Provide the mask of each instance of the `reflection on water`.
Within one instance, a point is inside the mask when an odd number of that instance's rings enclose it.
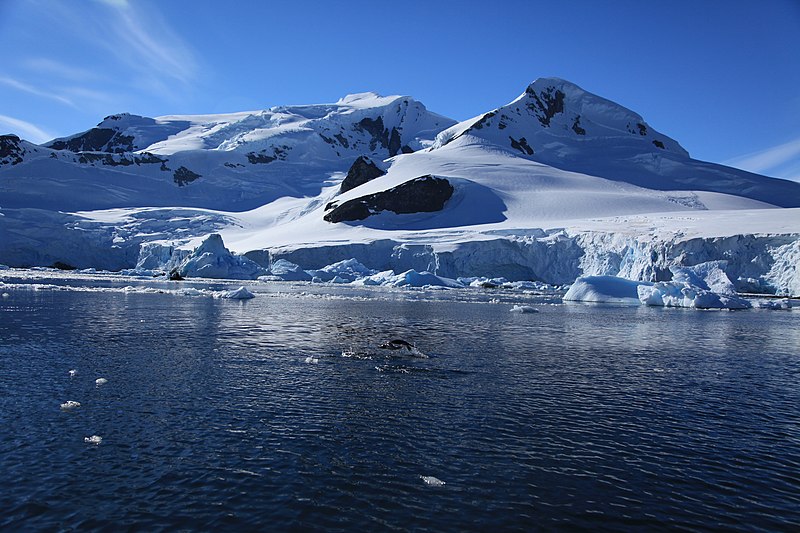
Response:
[[[468,301],[447,291],[436,294],[297,288],[275,285],[257,288],[258,298],[244,302],[160,294],[16,290],[0,303],[0,465],[5,483],[0,495],[0,526],[4,529],[97,529],[133,526],[144,529],[205,529],[277,526],[281,528],[462,530],[558,528],[748,528],[789,529],[800,524],[800,331],[797,312],[707,312],[619,306],[539,305],[539,314],[510,314],[510,305]],[[381,341],[406,338],[431,358],[412,358],[379,348]],[[60,403],[79,400],[81,408],[62,413]],[[441,487],[423,482],[428,475],[446,482]],[[83,443],[91,435],[103,436],[101,445]],[[358,357],[342,357],[342,350],[357,352]]]

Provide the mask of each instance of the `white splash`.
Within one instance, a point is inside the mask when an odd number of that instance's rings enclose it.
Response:
[[[433,476],[419,476],[426,485],[431,486],[439,487],[444,486],[446,482],[437,478]]]
[[[81,405],[80,403],[76,401],[75,401],[70,400],[60,405],[61,410],[68,411],[76,409],[82,406]]]

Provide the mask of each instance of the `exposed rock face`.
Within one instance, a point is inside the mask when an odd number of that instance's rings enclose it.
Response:
[[[385,172],[379,168],[375,164],[371,159],[365,156],[359,156],[351,166],[347,174],[340,187],[340,193],[346,192],[354,188],[370,181],[385,174]]]
[[[336,222],[362,220],[374,214],[387,210],[399,214],[440,211],[451,196],[454,190],[448,180],[427,175],[409,181],[390,189],[348,201],[335,208],[324,216],[324,220],[331,222]]]
[[[390,132],[384,125],[383,118],[372,119],[368,117],[358,122],[354,127],[359,130],[368,132],[372,138],[370,142],[370,150],[374,151],[378,145],[388,150],[390,157],[397,155],[401,150],[402,143],[399,130],[393,126]]]
[[[25,151],[20,145],[20,138],[15,135],[2,135],[0,138],[0,164],[8,164],[15,165],[22,162]]]
[[[534,150],[530,147],[525,137],[521,137],[517,142],[513,137],[509,136],[511,147],[523,153],[523,154],[532,155],[534,154]]]
[[[131,152],[135,150],[133,143],[134,139],[132,136],[125,135],[111,128],[92,128],[82,135],[65,140],[57,140],[52,142],[46,146],[55,150],[67,150],[75,152],[89,151],[90,152],[101,152],[120,153]]]
[[[188,184],[201,177],[202,176],[194,172],[183,166],[176,169],[173,175],[174,182],[179,186],[184,186]]]
[[[527,105],[528,109],[532,111],[543,127],[549,127],[551,119],[557,114],[564,112],[564,103],[565,93],[558,89],[551,87],[542,90],[537,94],[532,85],[526,89],[526,93],[531,99]]]

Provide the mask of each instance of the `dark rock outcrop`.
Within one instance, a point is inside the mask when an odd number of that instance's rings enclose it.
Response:
[[[577,134],[580,135],[584,135],[586,134],[586,130],[580,125],[580,115],[577,115],[574,121],[572,126],[572,130]]]
[[[202,176],[194,172],[183,166],[182,166],[174,171],[173,178],[175,183],[179,186],[184,186],[192,182],[201,177]]]
[[[371,151],[375,151],[379,144],[382,148],[387,149],[390,157],[397,155],[401,151],[402,143],[399,130],[394,126],[390,132],[384,125],[383,118],[372,119],[368,117],[363,119],[354,125],[355,129],[369,133],[371,137],[369,147]]]
[[[455,191],[447,179],[426,175],[414,179],[387,190],[347,201],[335,208],[324,216],[324,220],[335,223],[337,222],[363,220],[374,214],[387,210],[399,214],[405,214],[440,211]]]
[[[564,105],[565,93],[560,90],[550,87],[538,94],[533,88],[533,86],[529,86],[525,93],[532,99],[527,105],[528,109],[534,113],[542,126],[549,127],[550,121],[555,115],[564,111]]]
[[[521,137],[519,140],[515,140],[513,137],[509,136],[511,147],[527,155],[534,155],[534,150],[529,145],[525,137]]]
[[[83,134],[69,139],[60,139],[52,142],[45,146],[55,150],[68,150],[74,152],[99,152],[120,153],[131,152],[135,150],[134,141],[134,137],[122,134],[116,130],[109,128],[92,128]]]
[[[8,164],[15,165],[22,162],[25,151],[20,144],[20,138],[15,135],[2,135],[0,138],[0,164]]]
[[[340,193],[346,192],[354,188],[370,181],[385,174],[385,172],[379,168],[375,164],[371,159],[365,156],[359,156],[350,167],[347,174],[340,187]]]
[[[250,164],[267,164],[277,160],[285,160],[290,147],[284,145],[279,147],[272,147],[272,155],[267,155],[267,150],[263,150],[259,152],[250,152],[246,154],[246,156]]]

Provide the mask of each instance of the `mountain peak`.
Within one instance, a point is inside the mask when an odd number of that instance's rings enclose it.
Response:
[[[606,149],[613,146],[618,152],[621,146],[627,156],[646,154],[670,154],[680,157],[689,157],[688,153],[674,140],[650,127],[639,114],[621,105],[586,91],[574,83],[553,76],[534,80],[520,96],[508,104],[483,115],[461,123],[441,133],[435,146],[443,146],[465,134],[519,151],[521,155],[554,165],[580,152],[584,155],[597,151],[601,156]]]
[[[340,99],[336,103],[337,105],[360,108],[382,107],[390,104],[396,100],[403,98],[410,99],[410,97],[404,97],[399,95],[383,96],[375,92],[364,92],[360,93],[349,94]]]

